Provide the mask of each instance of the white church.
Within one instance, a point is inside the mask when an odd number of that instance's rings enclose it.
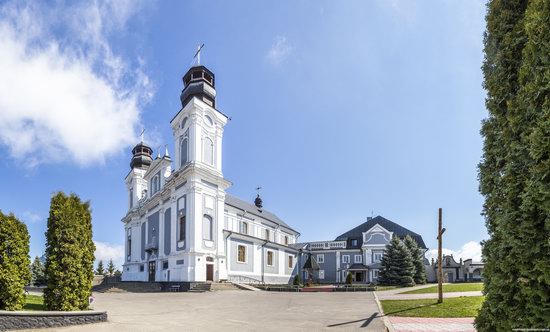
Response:
[[[292,247],[300,234],[273,214],[263,209],[260,196],[253,204],[226,193],[232,182],[224,178],[222,171],[222,154],[223,130],[229,118],[216,109],[215,75],[204,66],[198,65],[189,69],[183,78],[184,88],[181,94],[182,107],[170,122],[173,132],[175,151],[173,160],[167,150],[162,157],[152,158],[152,149],[143,142],[136,145],[132,151],[131,170],[125,179],[128,192],[128,212],[122,219],[125,229],[125,258],[122,281],[175,282],[199,282],[233,280],[249,282],[288,283],[296,272],[297,250]]]

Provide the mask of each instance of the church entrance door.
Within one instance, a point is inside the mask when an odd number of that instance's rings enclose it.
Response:
[[[148,280],[149,282],[153,282],[155,281],[156,269],[156,263],[155,261],[151,261],[149,262],[148,275]]]
[[[213,281],[213,275],[214,265],[212,264],[206,264],[206,280],[209,281]]]

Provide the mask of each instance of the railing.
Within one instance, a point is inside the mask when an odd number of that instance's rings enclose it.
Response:
[[[332,241],[330,242],[316,242],[310,243],[310,249],[314,250],[335,249],[345,249],[346,247],[346,241]]]
[[[265,283],[263,281],[253,278],[247,276],[237,275],[229,275],[227,280],[231,282],[248,284],[252,284],[265,285]]]

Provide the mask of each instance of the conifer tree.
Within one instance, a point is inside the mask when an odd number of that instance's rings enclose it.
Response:
[[[107,272],[109,276],[113,276],[116,271],[116,268],[112,260],[113,259],[110,259],[108,264],[107,271]]]
[[[44,292],[44,302],[49,310],[60,310],[67,311],[87,309],[93,280],[93,269],[95,245],[92,240],[92,228],[90,207],[88,202],[82,202],[78,196],[74,194],[68,196],[60,192],[52,196],[46,236],[46,268],[47,286]]]
[[[387,285],[414,286],[415,267],[410,252],[402,241],[397,237],[393,237],[389,244],[387,245],[381,262],[382,268],[379,274],[378,281],[380,284]]]
[[[484,290],[486,297],[476,321],[477,331],[500,331],[524,328],[547,328],[550,324],[550,243],[547,236],[550,229],[550,164],[549,160],[550,148],[550,58],[550,2],[542,0],[489,1],[485,41],[484,86],[487,91],[486,106],[490,115],[483,123],[481,132],[484,138],[484,155],[479,167],[480,190],[485,198],[483,213],[490,238],[483,243],[484,273]]]
[[[24,287],[31,281],[29,249],[29,236],[26,225],[18,220],[13,214],[5,215],[0,210],[0,310],[21,310],[25,301],[25,296]]]
[[[413,261],[413,264],[415,268],[415,272],[413,277],[415,284],[425,284],[427,279],[425,267],[424,262],[424,256],[421,250],[416,242],[411,236],[407,235],[405,238],[404,243],[408,250],[410,254]]]
[[[44,265],[38,256],[36,256],[32,264],[31,265],[32,283],[36,286],[44,285],[45,283],[45,269]]]
[[[96,271],[95,270],[96,275],[105,275],[106,271],[105,270],[104,265],[102,260],[99,260]]]

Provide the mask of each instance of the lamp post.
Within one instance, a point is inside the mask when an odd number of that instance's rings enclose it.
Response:
[[[438,271],[437,275],[438,279],[438,303],[442,303],[443,301],[443,288],[442,281],[443,283],[442,260],[442,236],[446,229],[442,227],[442,208],[439,208],[438,213],[438,237],[437,235],[438,243]]]

